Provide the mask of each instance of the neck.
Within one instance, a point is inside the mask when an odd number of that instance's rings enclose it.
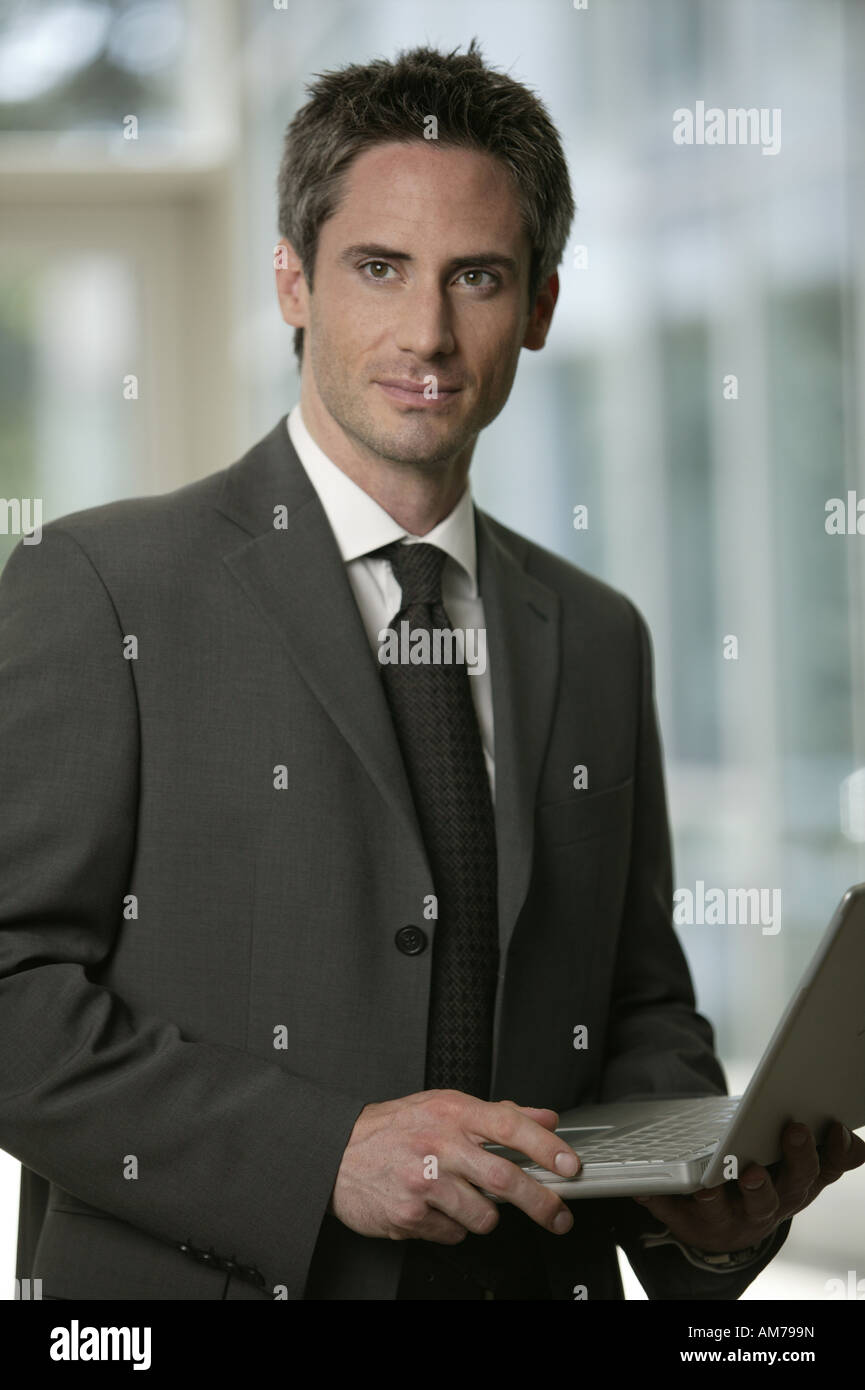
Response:
[[[314,441],[333,463],[370,496],[403,528],[412,535],[424,536],[452,511],[465,489],[475,441],[451,458],[431,464],[401,462],[385,458],[348,436],[311,393],[306,393],[301,387],[301,411],[305,427]]]

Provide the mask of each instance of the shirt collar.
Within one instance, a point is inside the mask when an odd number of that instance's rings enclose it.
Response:
[[[405,531],[378,503],[335,464],[314,441],[303,420],[298,402],[286,417],[289,437],[327,516],[344,562],[348,563],[394,541],[424,542],[438,546],[461,567],[471,581],[471,597],[477,596],[477,567],[474,507],[468,484],[451,512],[426,535],[418,538]]]

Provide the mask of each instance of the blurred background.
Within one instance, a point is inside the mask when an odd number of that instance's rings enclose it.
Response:
[[[275,182],[283,132],[312,73],[426,42],[454,49],[477,35],[488,59],[540,93],[563,135],[578,208],[551,337],[542,354],[524,353],[509,405],[479,441],[472,472],[475,501],[498,518],[630,594],[654,635],[658,703],[665,749],[678,886],[781,888],[782,930],[771,936],[755,925],[679,927],[702,1010],[714,1023],[732,1094],[741,1091],[843,891],[865,876],[865,549],[861,537],[826,534],[826,501],[865,487],[861,376],[865,359],[865,218],[863,212],[865,5],[853,0],[605,0],[441,0],[434,6],[388,0],[5,0],[0,13],[0,493],[43,500],[43,521],[118,497],[168,490],[229,464],[298,400],[291,332],[279,317],[273,286]],[[858,1170],[797,1218],[784,1250],[744,1297],[826,1299],[826,1280],[865,1276],[865,1170]],[[673,110],[707,106],[781,109],[781,150],[673,143]],[[12,1298],[19,1165],[0,1153],[0,1298]],[[724,660],[724,639],[738,638],[738,660]],[[18,538],[0,533],[0,566]],[[574,529],[576,506],[588,507],[588,528]],[[628,1297],[644,1295],[624,1262]]]

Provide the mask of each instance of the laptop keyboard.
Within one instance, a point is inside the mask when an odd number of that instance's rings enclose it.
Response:
[[[608,1137],[588,1141],[583,1149],[578,1142],[572,1145],[586,1162],[613,1163],[659,1163],[682,1160],[714,1148],[738,1107],[739,1098],[719,1097],[695,1099],[684,1114],[674,1114],[625,1132],[612,1131]],[[542,1171],[537,1164],[526,1171]]]

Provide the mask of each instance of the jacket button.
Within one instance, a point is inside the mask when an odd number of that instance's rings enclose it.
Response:
[[[395,936],[396,945],[401,952],[407,955],[416,955],[421,953],[425,950],[428,941],[427,934],[419,927],[411,925],[399,929]]]

